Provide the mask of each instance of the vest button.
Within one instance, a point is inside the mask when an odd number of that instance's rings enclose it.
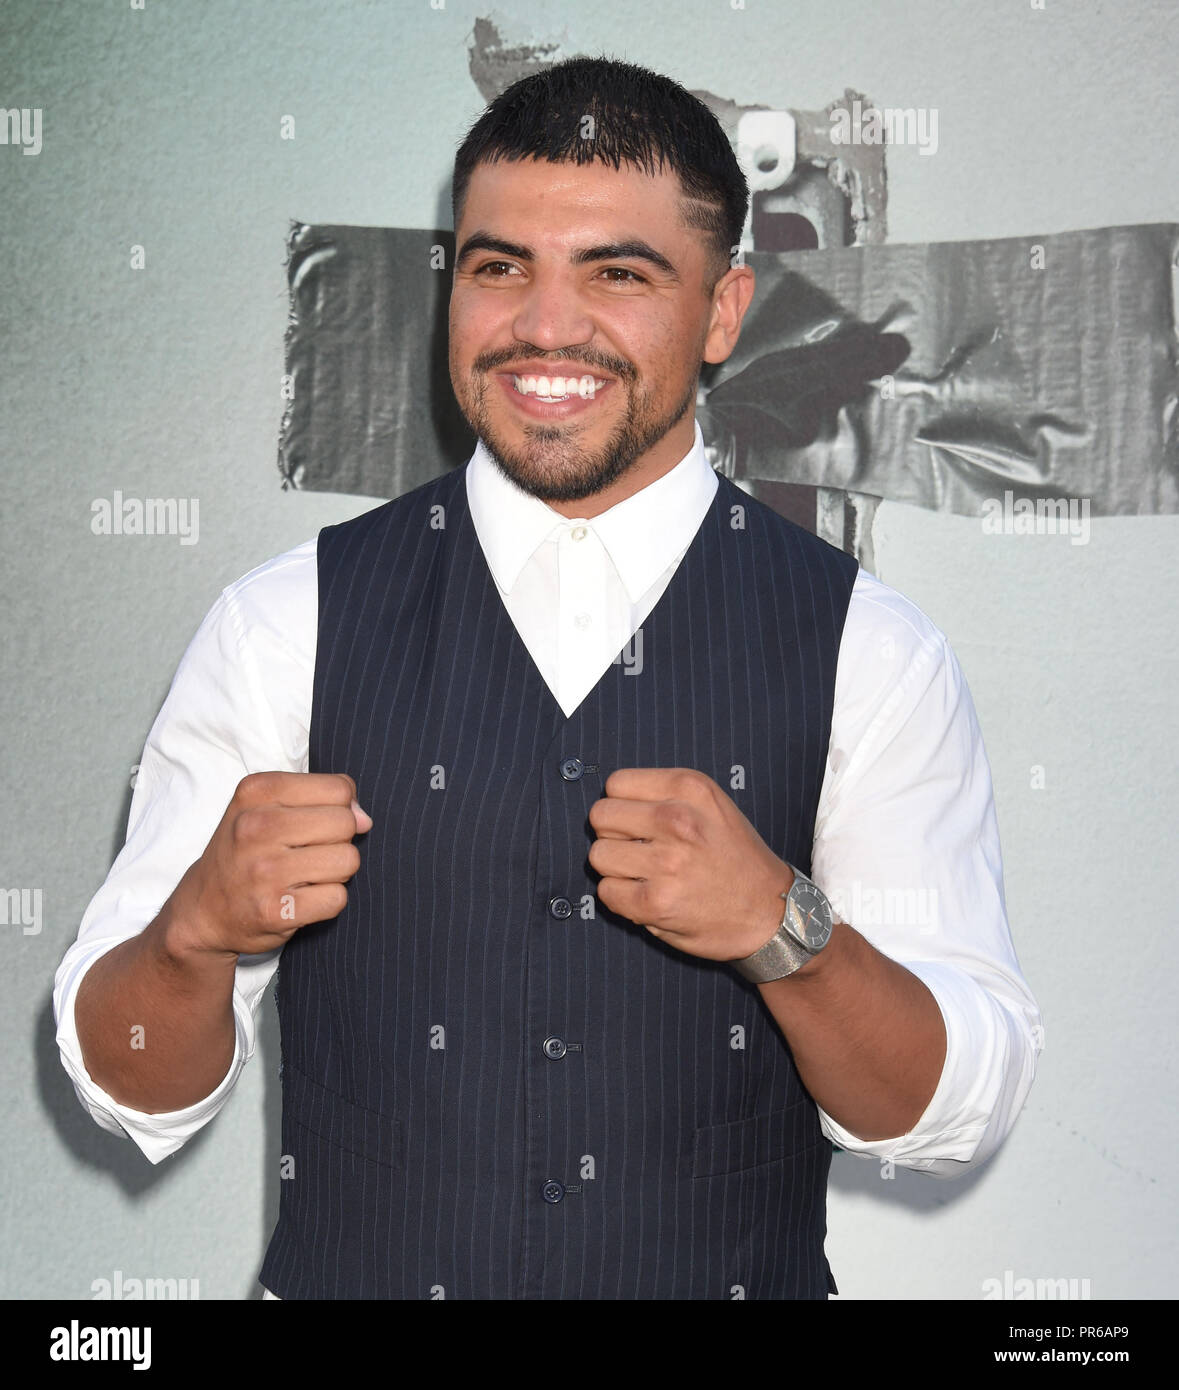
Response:
[[[561,776],[568,781],[575,781],[580,779],[584,772],[584,763],[578,757],[570,757],[563,760],[560,765]]]
[[[550,899],[549,910],[552,917],[561,920],[566,919],[572,915],[572,905],[568,898],[558,896]]]
[[[567,1045],[563,1039],[555,1036],[550,1036],[544,1040],[542,1047],[545,1054],[548,1058],[556,1060],[562,1058],[567,1053]]]
[[[542,1190],[542,1195],[546,1201],[552,1204],[559,1203],[563,1198],[565,1190],[562,1184],[556,1181],[550,1180],[543,1185]]]

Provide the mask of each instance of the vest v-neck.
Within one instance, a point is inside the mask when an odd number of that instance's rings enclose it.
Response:
[[[597,699],[603,682],[614,672],[622,675],[627,651],[633,642],[635,633],[630,634],[577,706],[567,715],[533,657],[508,608],[492,573],[474,524],[465,485],[457,487],[456,503],[461,509],[457,531],[458,545],[473,547],[478,556],[477,567],[485,597],[497,604],[510,630],[509,643],[518,647],[525,660],[530,679],[536,681],[561,723],[567,723],[584,710],[588,702]],[[718,475],[718,486],[706,512],[666,587],[636,631],[648,629],[655,621],[663,621],[661,611],[673,603],[677,592],[687,587],[692,569],[702,563],[706,536],[711,527],[714,535],[724,487],[732,485],[722,476]]]

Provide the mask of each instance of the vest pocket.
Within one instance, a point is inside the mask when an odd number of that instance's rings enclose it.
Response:
[[[403,1160],[401,1122],[399,1118],[373,1111],[322,1085],[285,1060],[282,1073],[283,1091],[283,1122],[291,1121],[314,1133],[331,1145],[389,1167],[399,1167]]]
[[[795,1156],[824,1141],[813,1102],[805,1095],[787,1108],[726,1123],[697,1129],[694,1135],[691,1172],[693,1178],[704,1178],[737,1172]]]

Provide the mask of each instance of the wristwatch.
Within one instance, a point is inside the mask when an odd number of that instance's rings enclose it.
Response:
[[[797,971],[825,947],[831,935],[835,919],[831,904],[825,895],[812,880],[791,865],[794,877],[790,890],[779,894],[786,901],[783,918],[776,932],[765,945],[748,957],[730,962],[746,979],[760,983],[782,978]]]

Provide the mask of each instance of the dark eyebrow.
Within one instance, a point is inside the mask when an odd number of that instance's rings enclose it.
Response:
[[[604,260],[627,259],[639,259],[652,264],[671,278],[678,279],[678,274],[673,263],[643,240],[631,239],[582,249],[574,253],[571,259],[574,264],[585,264]]]
[[[664,256],[644,241],[637,238],[579,249],[571,255],[571,263],[577,265],[609,260],[626,259],[638,259],[652,264],[672,279],[680,278],[673,264]],[[480,250],[495,252],[527,262],[535,259],[531,248],[513,243],[480,230],[466,239],[456,258],[456,268],[461,267],[471,255]]]

